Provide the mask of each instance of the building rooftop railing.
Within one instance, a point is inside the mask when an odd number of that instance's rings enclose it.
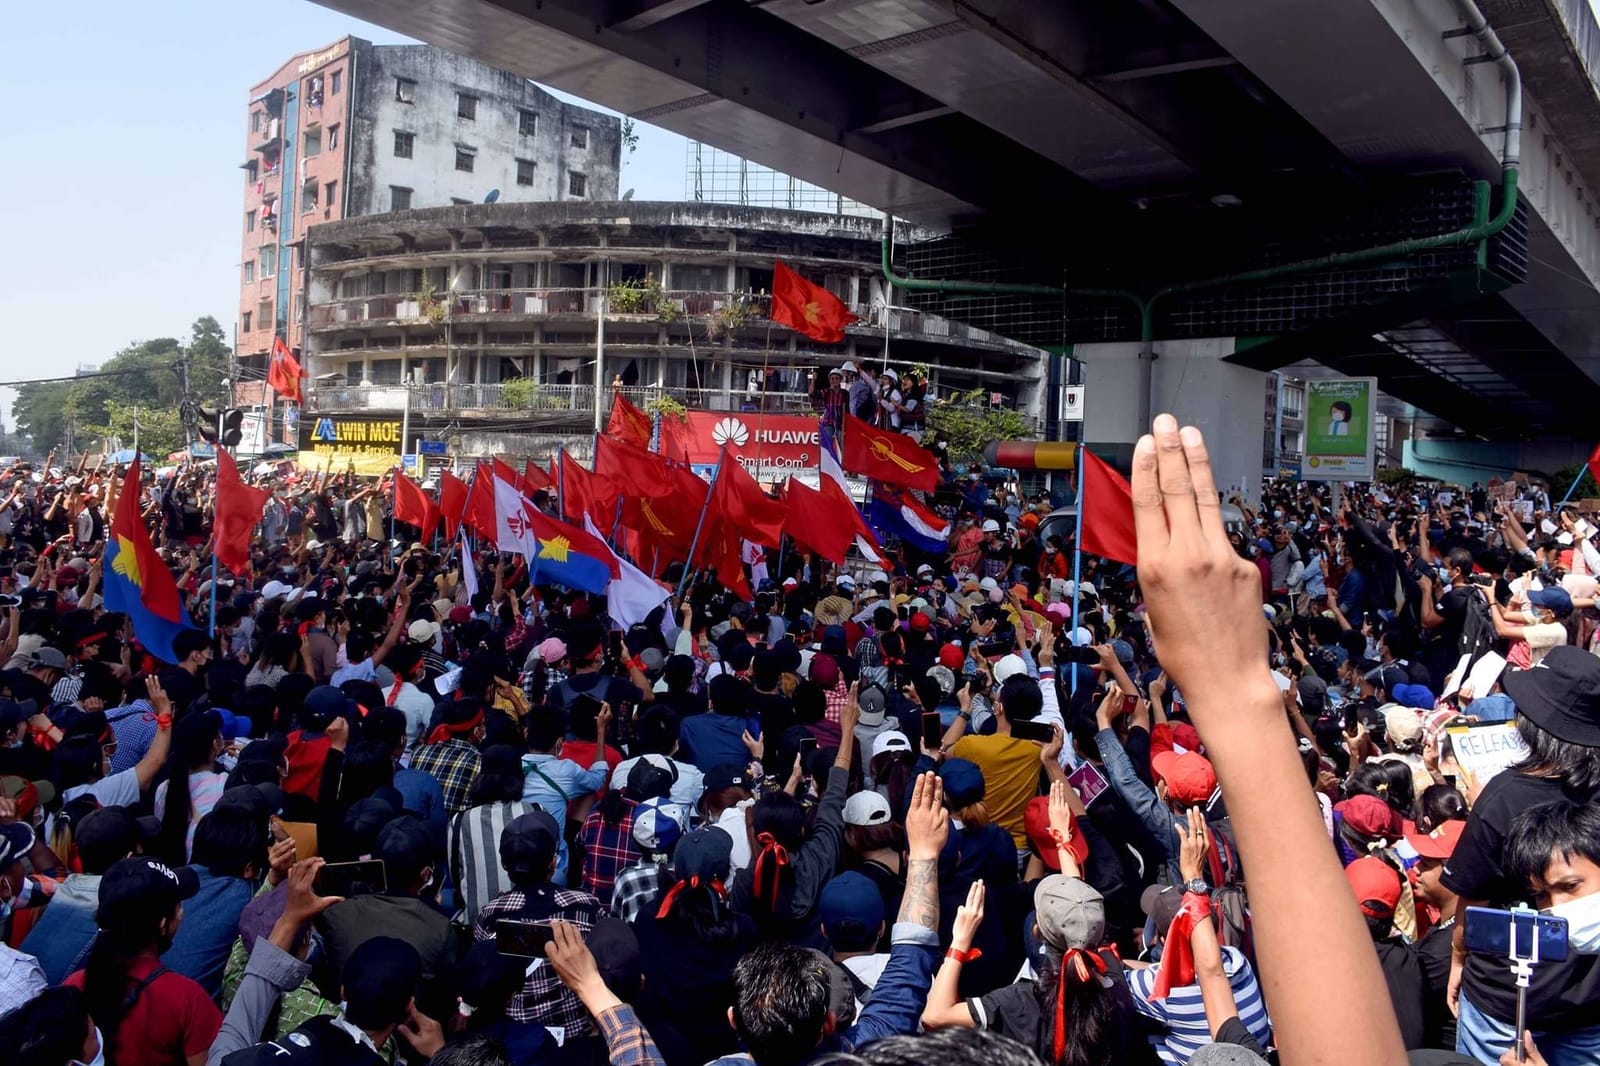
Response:
[[[443,413],[482,417],[590,415],[595,411],[596,391],[592,384],[525,384],[520,380],[514,382],[357,385],[320,382],[308,390],[307,407],[311,412],[401,412],[406,408],[408,391],[412,413]],[[725,392],[719,389],[668,388],[641,386],[603,390],[608,410],[612,393],[618,392],[642,409],[664,396],[693,410],[730,411],[766,411],[770,413],[806,414],[817,411],[811,394],[795,392]]]

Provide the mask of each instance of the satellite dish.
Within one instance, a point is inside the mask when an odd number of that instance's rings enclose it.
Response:
[[[483,199],[483,203],[488,204],[496,203],[500,195],[500,190],[497,188],[490,190]]]
[[[622,201],[630,201],[634,195],[635,190],[631,188],[624,192],[621,198]]]

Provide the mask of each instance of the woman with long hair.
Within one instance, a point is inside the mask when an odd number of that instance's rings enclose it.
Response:
[[[154,813],[163,825],[157,852],[172,865],[185,865],[192,845],[195,828],[201,818],[216,804],[226,785],[227,775],[215,772],[216,761],[223,749],[220,718],[214,711],[189,714],[174,724],[172,744],[163,773],[154,793]]]
[[[468,791],[469,808],[452,817],[449,827],[449,866],[461,907],[470,923],[486,903],[514,886],[500,859],[499,842],[506,825],[521,815],[539,809],[539,804],[522,801],[524,778],[520,753],[514,748],[504,745],[491,745],[483,749],[481,769]]]

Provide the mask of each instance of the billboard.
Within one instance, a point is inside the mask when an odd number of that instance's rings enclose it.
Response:
[[[1348,378],[1308,381],[1306,387],[1305,425],[1306,443],[1301,473],[1301,479],[1311,481],[1370,481],[1374,475],[1377,378]]]
[[[400,464],[402,423],[400,419],[364,416],[315,415],[300,419],[299,462],[304,467],[318,469],[326,467],[331,455],[333,471],[346,471],[353,461],[356,474],[370,476],[384,475]]]
[[[709,475],[726,446],[729,457],[740,462],[758,482],[780,482],[791,474],[808,470],[815,472],[820,460],[819,420],[813,416],[778,415],[753,412],[716,412],[692,411],[687,414],[687,432],[682,435],[691,465],[698,474]]]

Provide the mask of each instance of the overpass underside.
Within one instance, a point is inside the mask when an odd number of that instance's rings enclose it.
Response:
[[[327,5],[485,60],[949,233],[936,243],[894,249],[895,270],[916,279],[1019,283],[1049,290],[1026,295],[910,291],[903,300],[1037,344],[1074,346],[1139,341],[1148,331],[1135,302],[1082,291],[1125,290],[1144,297],[1165,287],[1448,232],[1473,221],[1487,189],[1497,209],[1507,97],[1496,66],[1471,61],[1481,50],[1450,0],[1049,0],[321,0]],[[1559,32],[1580,16],[1571,0],[1483,0],[1490,17],[1514,20],[1524,67],[1537,66],[1554,111],[1526,99],[1521,207],[1495,238],[1341,267],[1200,288],[1160,301],[1148,322],[1158,343],[1230,337],[1229,364],[1267,370],[1311,359],[1340,372],[1376,374],[1386,392],[1477,435],[1499,439],[1592,432],[1583,423],[1600,399],[1600,242],[1586,181],[1600,110],[1580,52],[1593,33]]]

